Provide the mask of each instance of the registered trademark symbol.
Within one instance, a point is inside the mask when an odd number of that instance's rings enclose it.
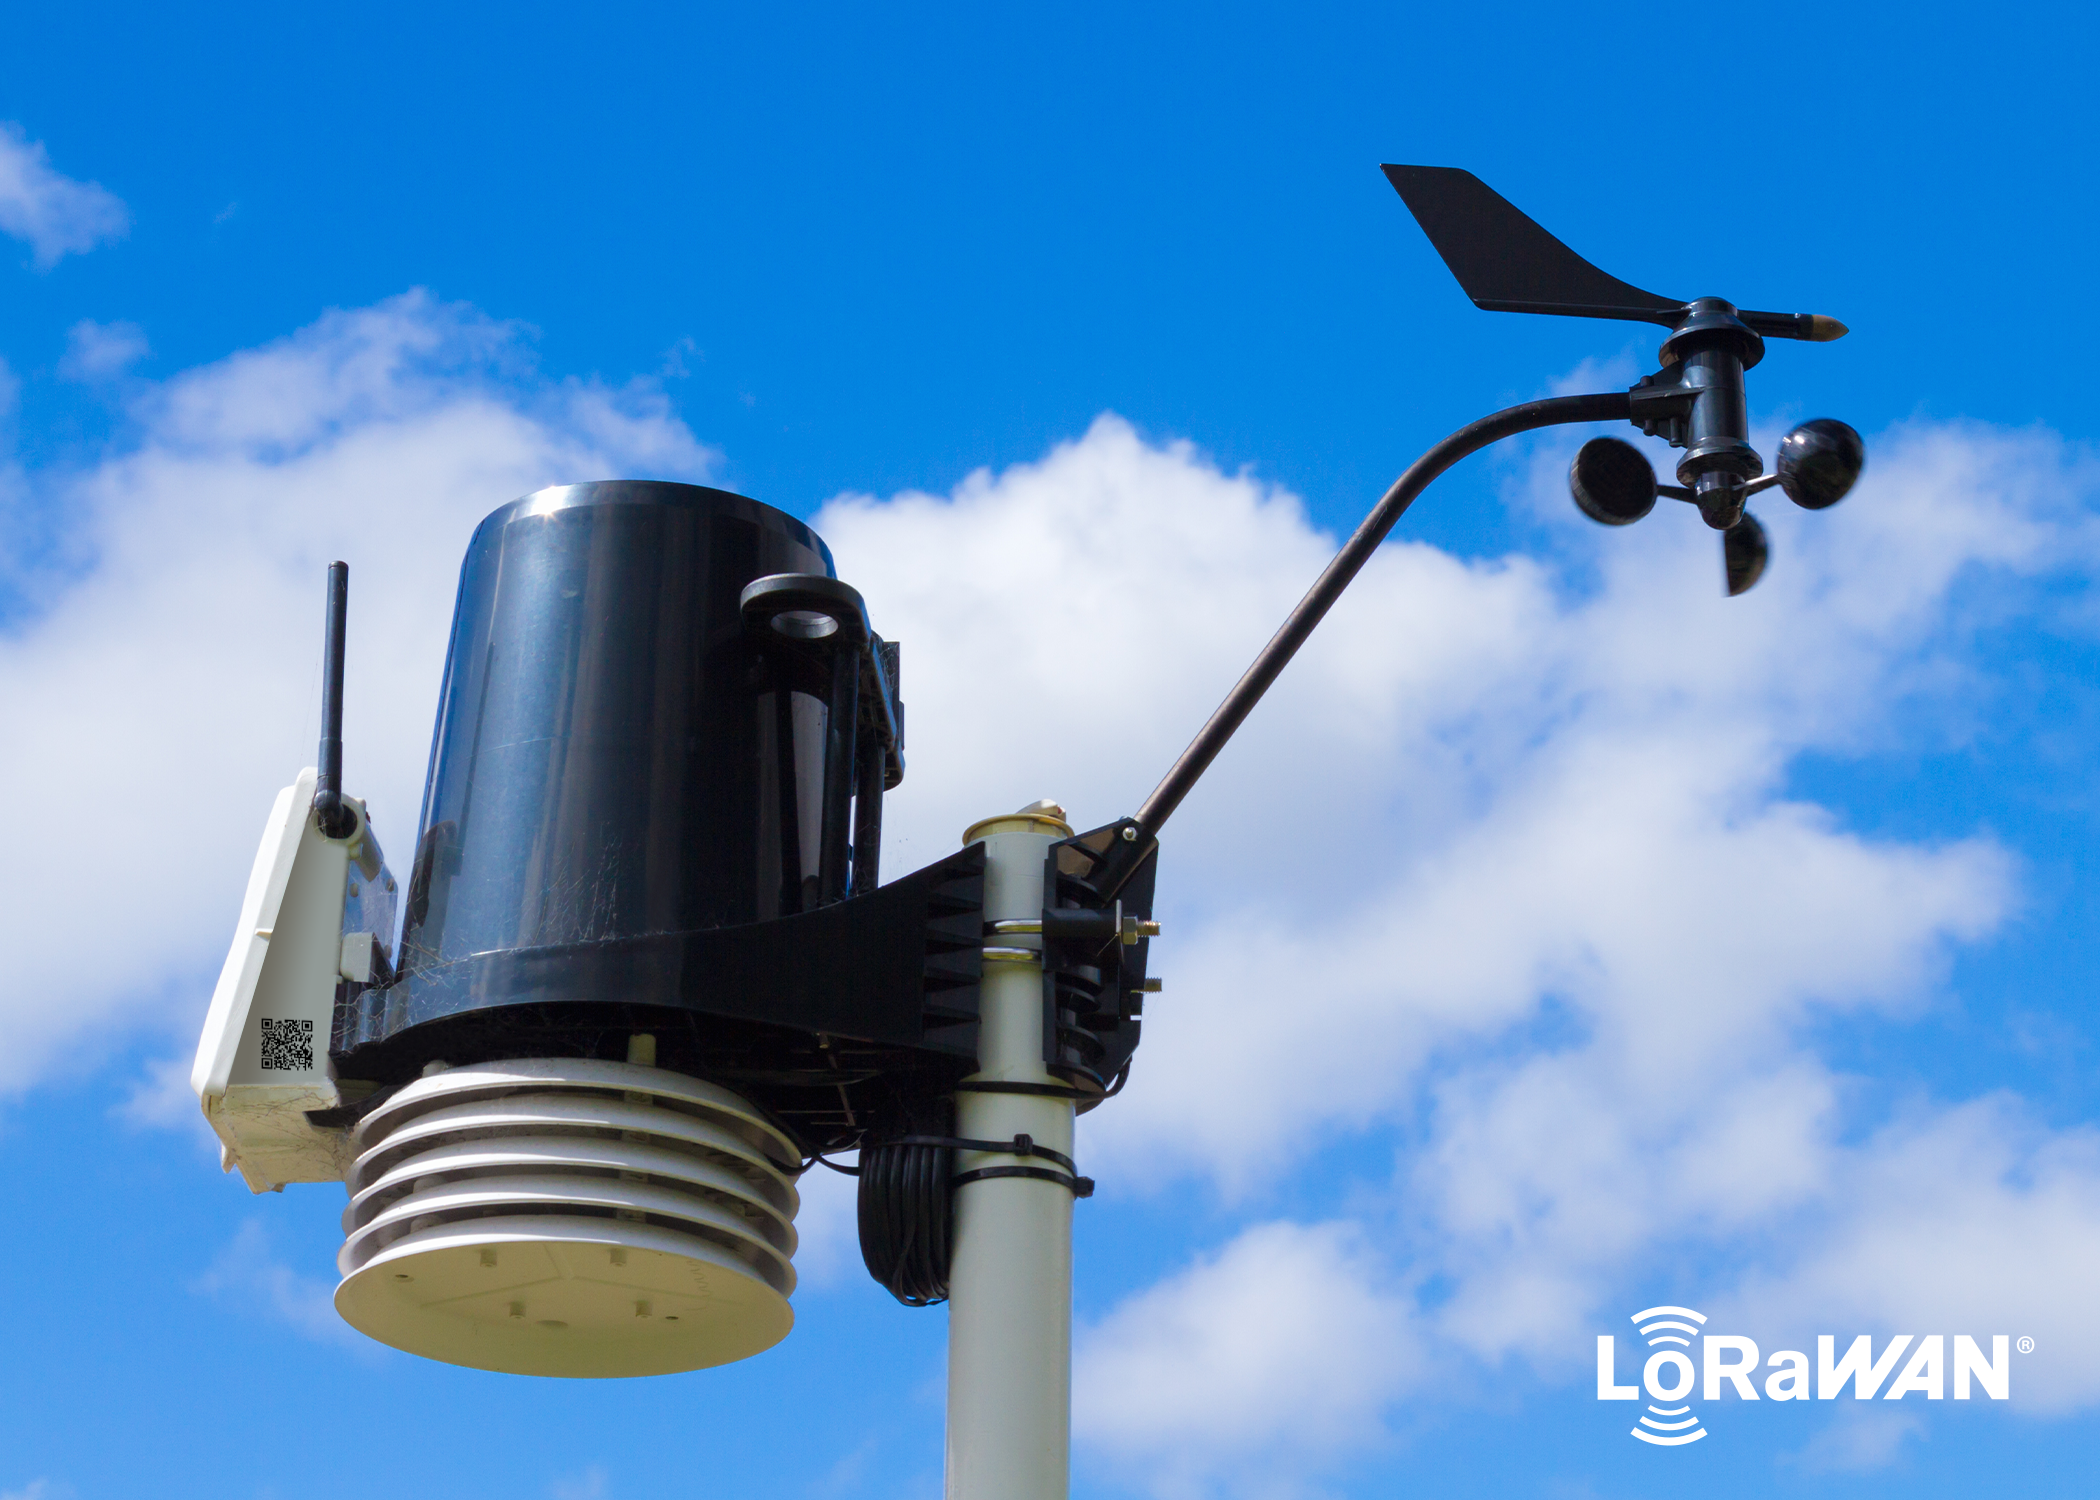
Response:
[[[2020,1353],[2025,1354],[2033,1352],[2035,1345],[2034,1339],[2029,1336],[2022,1336],[2017,1340],[2016,1347]]]

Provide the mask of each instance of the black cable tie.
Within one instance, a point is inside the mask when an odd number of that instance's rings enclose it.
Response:
[[[876,1143],[872,1149],[895,1145],[928,1145],[983,1152],[1039,1157],[1055,1162],[1077,1176],[1076,1164],[1071,1157],[1038,1144],[1028,1134],[1018,1134],[1010,1141],[995,1141],[924,1135],[903,1136]]]
[[[1067,1188],[1078,1198],[1092,1197],[1096,1185],[1093,1178],[1076,1175],[1067,1175],[1046,1169],[1021,1166],[979,1168],[949,1178],[950,1188],[981,1179],[1009,1177],[1025,1178],[1050,1182]]]

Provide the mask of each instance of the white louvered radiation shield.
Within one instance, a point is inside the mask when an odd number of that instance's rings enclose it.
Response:
[[[728,1363],[769,1349],[791,1329],[798,1150],[789,1138],[737,1094],[697,1079],[633,1063],[550,1059],[478,1064],[437,1072],[406,1085],[363,1119],[355,1132],[336,1307],[348,1322],[375,1339],[415,1354],[475,1368],[523,1374],[592,1377],[655,1375]]]

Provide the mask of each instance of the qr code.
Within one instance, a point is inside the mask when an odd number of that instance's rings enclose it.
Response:
[[[313,1022],[309,1020],[261,1018],[261,1070],[311,1071],[314,1067],[312,1046]]]

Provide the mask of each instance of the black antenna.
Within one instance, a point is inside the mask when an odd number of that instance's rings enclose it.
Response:
[[[355,829],[355,816],[344,804],[341,787],[343,702],[348,564],[338,560],[329,566],[324,642],[321,737],[319,743],[317,786],[313,805],[319,829],[327,838],[345,838]]]

